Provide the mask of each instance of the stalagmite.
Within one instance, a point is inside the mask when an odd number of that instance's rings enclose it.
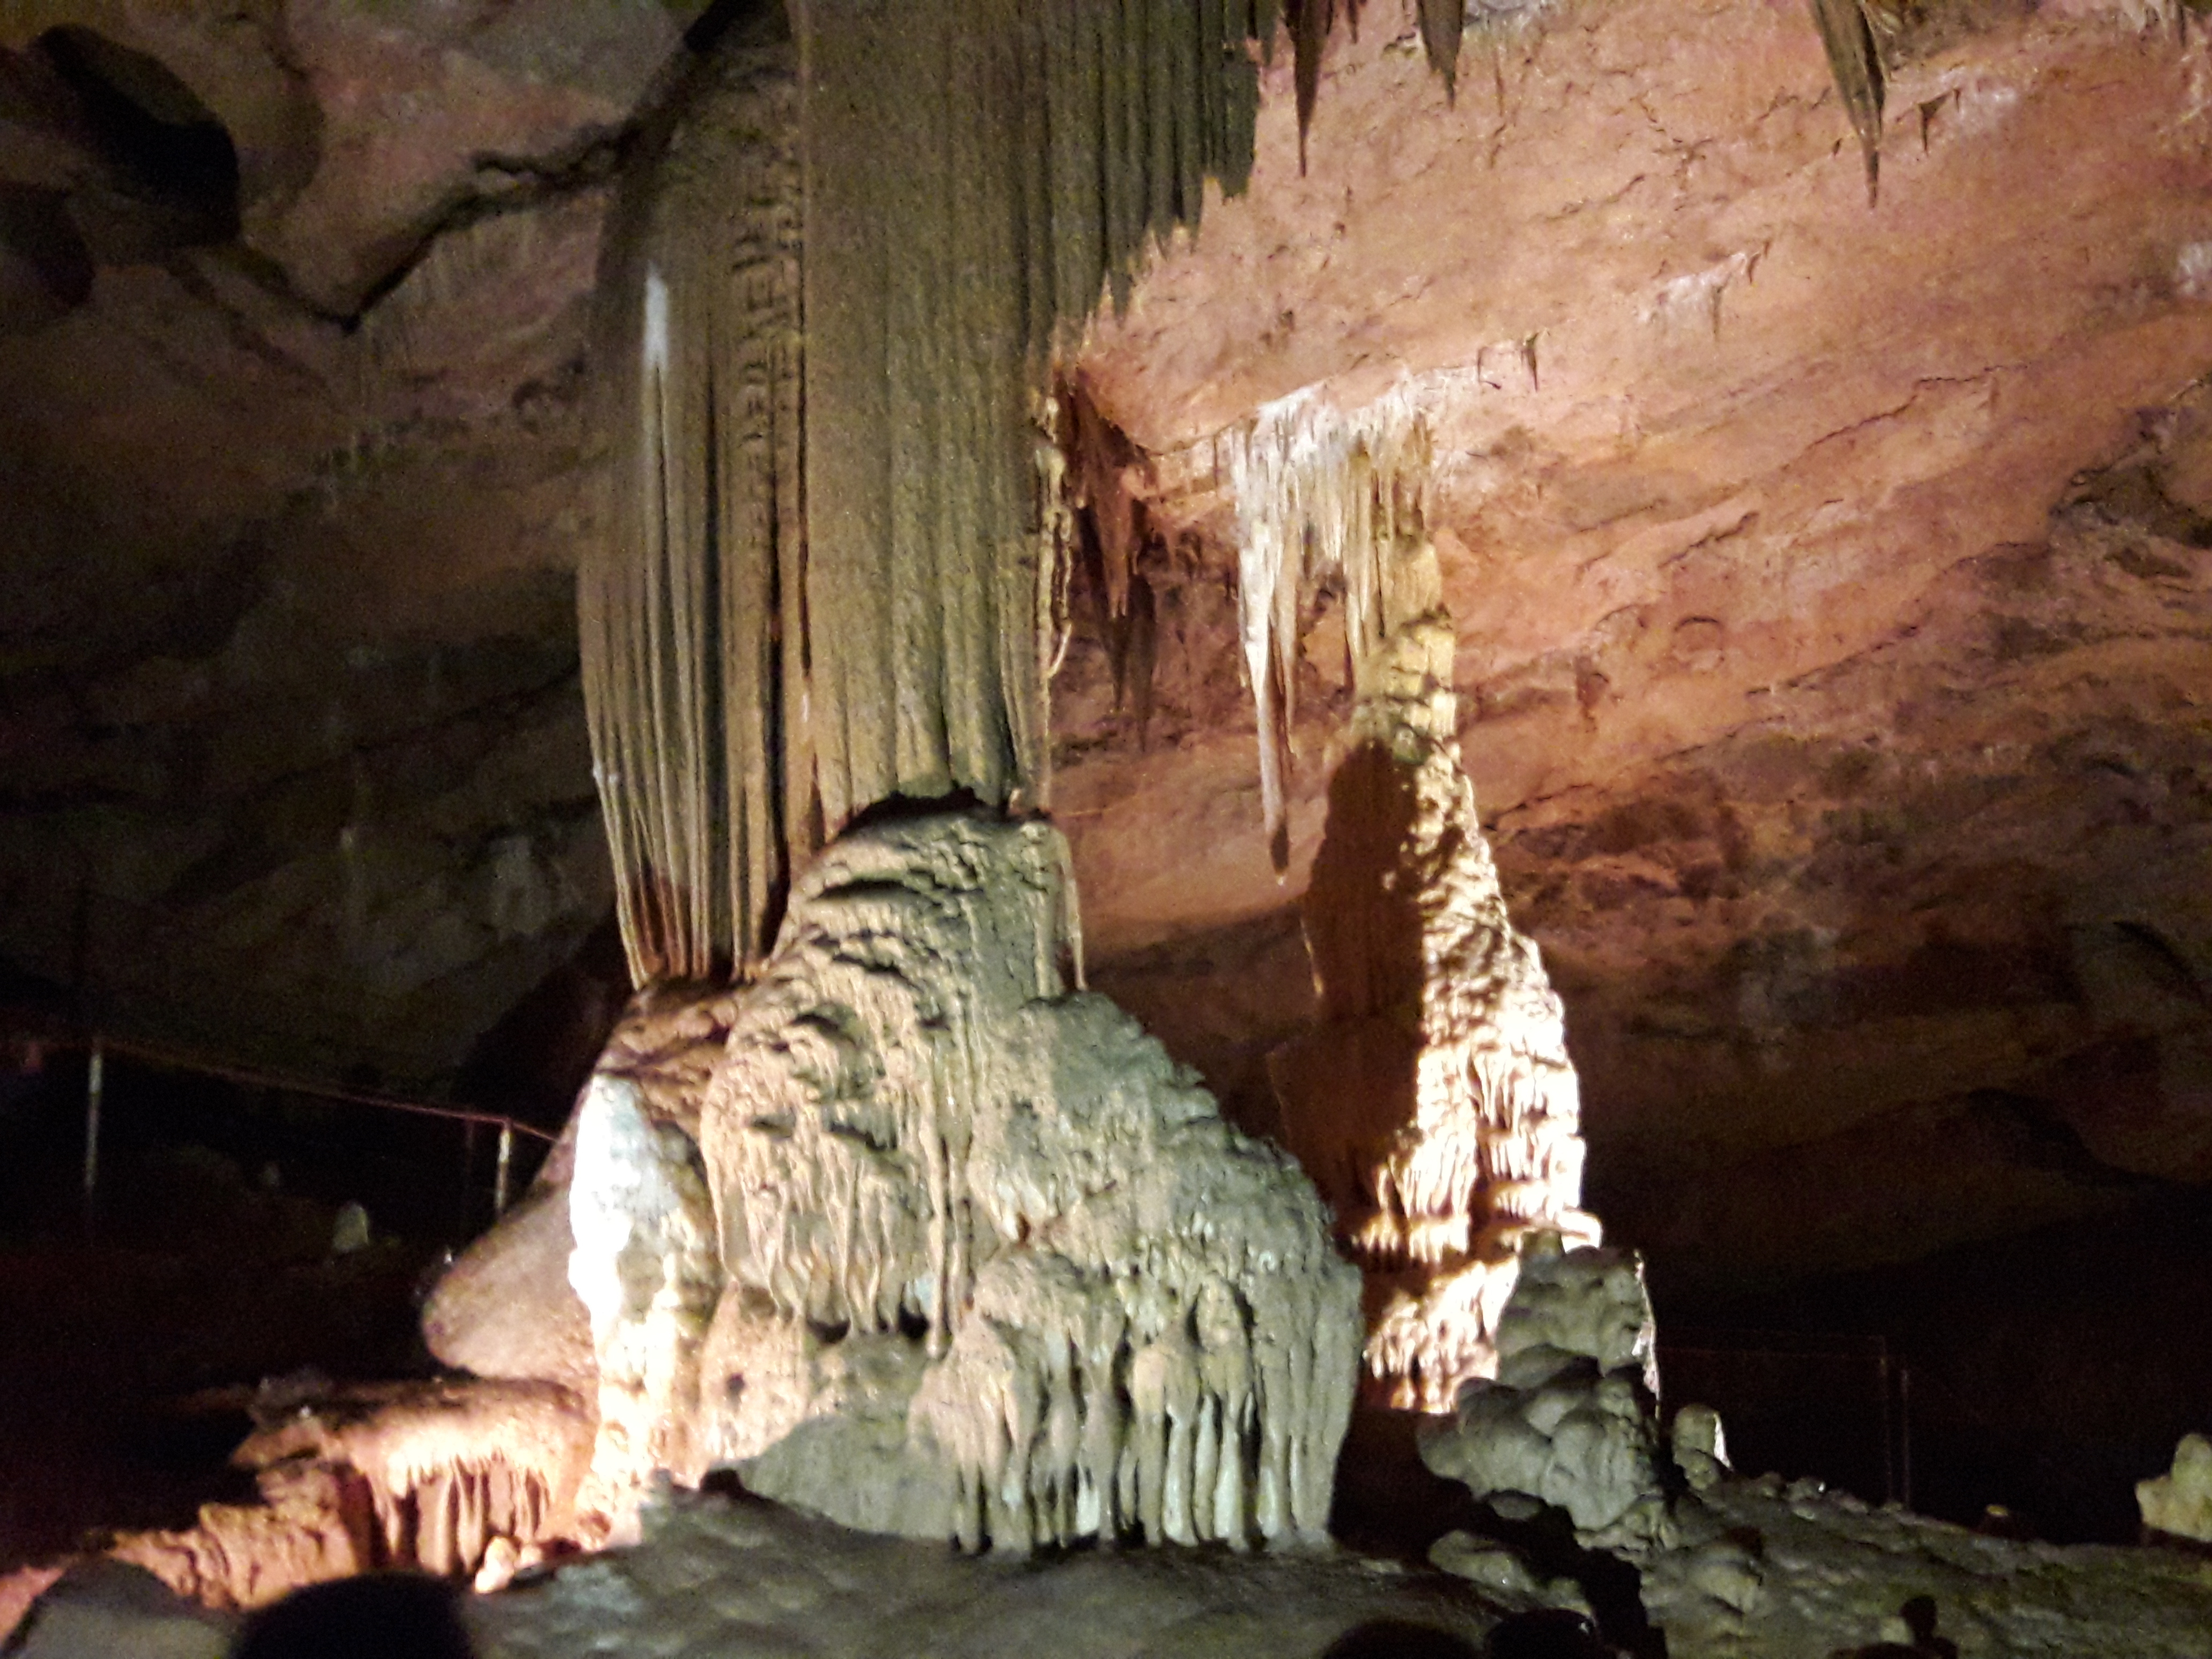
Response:
[[[1351,750],[1331,781],[1328,825],[1303,908],[1321,1000],[1322,1029],[1274,1057],[1286,1139],[1334,1208],[1340,1240],[1368,1272],[1367,1366],[1389,1404],[1447,1411],[1461,1383],[1495,1370],[1493,1339],[1524,1239],[1544,1229],[1595,1243],[1598,1224],[1579,1208],[1583,1158],[1576,1077],[1565,1049],[1562,1013],[1534,945],[1512,929],[1459,756],[1452,678],[1455,643],[1422,514],[1430,444],[1419,412],[1403,392],[1350,415],[1305,394],[1267,409],[1251,428],[1224,441],[1241,525],[1243,635],[1261,713],[1262,779],[1279,867],[1285,848],[1281,800],[1302,579],[1323,569],[1341,573],[1354,709]]]
[[[721,1287],[710,1201],[696,1164],[696,1150],[680,1129],[647,1118],[635,1084],[602,1074],[589,1085],[577,1118],[568,1208],[574,1246],[568,1262],[568,1280],[587,1310],[597,1364],[599,1427],[591,1469],[576,1501],[580,1529],[592,1542],[635,1540],[638,1504],[656,1469],[691,1469],[688,1431],[695,1410],[696,1349]]]
[[[1592,1248],[1563,1249],[1557,1235],[1546,1235],[1533,1243],[1495,1335],[1501,1364],[1496,1380],[1475,1382],[1461,1395],[1452,1419],[1424,1426],[1420,1455],[1432,1472],[1467,1484],[1478,1498],[1515,1493],[1565,1510],[1578,1540],[1589,1547],[1639,1552],[1675,1542],[1678,1534],[1668,1507],[1672,1471],[1658,1420],[1655,1328],[1640,1259],[1632,1253]]]
[[[1322,1532],[1358,1364],[1357,1278],[1330,1249],[1322,1207],[1287,1160],[1231,1130],[1193,1080],[1103,998],[1073,991],[1065,846],[1049,828],[953,815],[892,823],[848,836],[800,882],[780,949],[743,1006],[701,1120],[728,1281],[701,1361],[701,1437],[712,1459],[736,1462],[750,1486],[851,1524],[1018,1551],[1091,1536],[1248,1542]]]

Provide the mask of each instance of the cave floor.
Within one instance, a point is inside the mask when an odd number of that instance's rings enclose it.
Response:
[[[1058,1659],[1140,1659],[1140,1656],[1439,1659],[1516,1648],[1500,1621],[1533,1638],[1547,1615],[1528,1598],[1487,1599],[1475,1586],[1431,1570],[1341,1550],[1236,1557],[1212,1550],[1084,1552],[1028,1565],[964,1559],[940,1547],[855,1535],[763,1504],[713,1497],[683,1499],[658,1515],[644,1546],[569,1566],[536,1584],[472,1602],[470,1615],[485,1659],[569,1659],[614,1650],[638,1656],[940,1656],[947,1659],[1018,1654],[1047,1642]],[[1860,1653],[2025,1659],[2201,1659],[2212,1638],[2212,1559],[2167,1550],[2018,1543],[1770,1482],[1732,1482],[1699,1503],[1686,1547],[1646,1577],[1645,1595],[1663,1618],[1664,1643],[1644,1632],[1642,1653],[1816,1659]]]
[[[616,1650],[635,1656],[939,1656],[949,1659],[1018,1654],[1048,1643],[1057,1659],[1139,1659],[1142,1656],[1435,1659],[1488,1652],[1577,1653],[1571,1645],[1534,1645],[1547,1614],[1528,1598],[1487,1599],[1475,1586],[1431,1570],[1340,1550],[1235,1557],[1217,1550],[1083,1552],[1036,1564],[964,1559],[940,1547],[856,1535],[761,1503],[709,1497],[682,1499],[657,1516],[644,1546],[569,1566],[536,1584],[473,1602],[470,1616],[485,1659],[564,1659]],[[1731,1482],[1698,1503],[1686,1547],[1646,1576],[1645,1595],[1664,1618],[1665,1640],[1646,1632],[1636,1648],[1646,1654],[1827,1659],[1837,1654],[2021,1659],[2202,1659],[2212,1640],[2212,1559],[2169,1550],[2017,1543],[1771,1482]]]
[[[1616,1646],[1597,1643],[1558,1607],[1575,1593],[1560,1582],[1501,1588],[1340,1546],[1235,1555],[1222,1548],[1083,1550],[1025,1561],[964,1558],[943,1546],[858,1534],[769,1504],[726,1493],[678,1494],[648,1509],[646,1541],[632,1548],[569,1561],[495,1595],[459,1598],[478,1659],[576,1659],[613,1652],[647,1659],[984,1659],[1049,1647],[1055,1659],[2203,1659],[2212,1635],[2212,1557],[2170,1548],[2051,1545],[1996,1538],[1771,1478],[1730,1481],[1681,1505],[1682,1543],[1635,1573],[1612,1563],[1649,1615],[1606,1620]],[[218,1659],[232,1641],[234,1622],[173,1602],[150,1578],[100,1562],[58,1584],[6,1650],[15,1659]],[[368,1649],[323,1645],[299,1651],[415,1651],[404,1639]],[[356,1627],[374,1597],[341,1602]]]

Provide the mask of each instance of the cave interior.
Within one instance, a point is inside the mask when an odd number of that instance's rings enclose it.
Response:
[[[478,1574],[492,1541],[637,1546],[629,1613],[532,1555],[520,1581],[563,1612],[470,1615],[484,1652],[560,1656],[738,1559],[840,1655],[951,1625],[979,1655],[1095,1611],[1103,1653],[1139,1653],[1178,1616],[1221,1653],[2185,1654],[2212,1625],[2212,1582],[2165,1474],[2211,1536],[2212,1255],[2212,42],[2196,0],[0,0],[0,1647],[61,1654],[83,1563],[285,1510],[269,1469],[368,1470],[385,1565]],[[1576,1261],[1634,1262],[1656,1346],[1582,1353],[1590,1387],[1641,1390],[1649,1503],[1591,1525],[1429,1449],[1458,1401],[1570,1386],[1515,1359]],[[856,1528],[1059,1556],[1069,1602],[1018,1600],[767,1500]],[[1859,1512],[1894,1518],[1949,1577],[1805,1599]],[[2077,1638],[2038,1649],[1993,1608],[2040,1571],[2080,1574]],[[442,1475],[377,1437],[375,1405],[408,1389],[458,1450]],[[1237,1583],[1206,1609],[1115,1540],[1190,1544]],[[586,1291],[588,1213],[666,1278]],[[1735,1473],[1709,1489],[1687,1413],[1715,1407]],[[304,1569],[206,1598],[226,1617],[331,1571]],[[888,1596],[878,1633],[806,1574]],[[1297,1581],[1287,1547],[1334,1534],[1336,1558]]]

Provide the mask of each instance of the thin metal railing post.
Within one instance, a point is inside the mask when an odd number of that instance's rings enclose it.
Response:
[[[105,1047],[96,1039],[91,1046],[87,1077],[82,1176],[82,1196],[87,1222],[91,1221],[98,1182],[100,1140],[104,1091]]]
[[[510,1170],[514,1137],[514,1124],[512,1119],[501,1119],[498,1142],[494,1197],[495,1218],[503,1217],[507,1203]]]
[[[1911,1509],[1913,1480],[1911,1409],[1911,1375],[1909,1364],[1900,1360],[1898,1370],[1901,1503],[1907,1510]]]
[[[1887,1336],[1881,1339],[1878,1370],[1884,1501],[1889,1503],[1899,1500],[1899,1462],[1893,1417],[1894,1382]]]

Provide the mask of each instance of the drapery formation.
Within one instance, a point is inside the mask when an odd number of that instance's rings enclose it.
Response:
[[[820,837],[805,743],[806,614],[800,258],[803,216],[795,45],[770,6],[726,36],[649,134],[647,162],[631,176],[610,228],[597,343],[601,379],[600,422],[608,449],[606,521],[579,575],[580,639],[598,782],[617,880],[619,922],[636,983],[727,975],[764,949],[790,856]]]
[[[586,694],[631,969],[639,983],[745,975],[766,954],[793,871],[849,820],[885,800],[962,795],[1016,812],[1044,805],[1048,782],[1047,653],[1057,520],[1042,498],[1058,471],[1039,401],[1056,339],[1091,315],[1110,278],[1118,296],[1146,239],[1197,222],[1207,179],[1239,190],[1249,167],[1258,85],[1254,46],[1276,29],[1275,0],[793,0],[791,20],[770,0],[732,24],[663,124],[617,216],[604,288],[605,426],[613,482],[607,527],[580,582]]]

